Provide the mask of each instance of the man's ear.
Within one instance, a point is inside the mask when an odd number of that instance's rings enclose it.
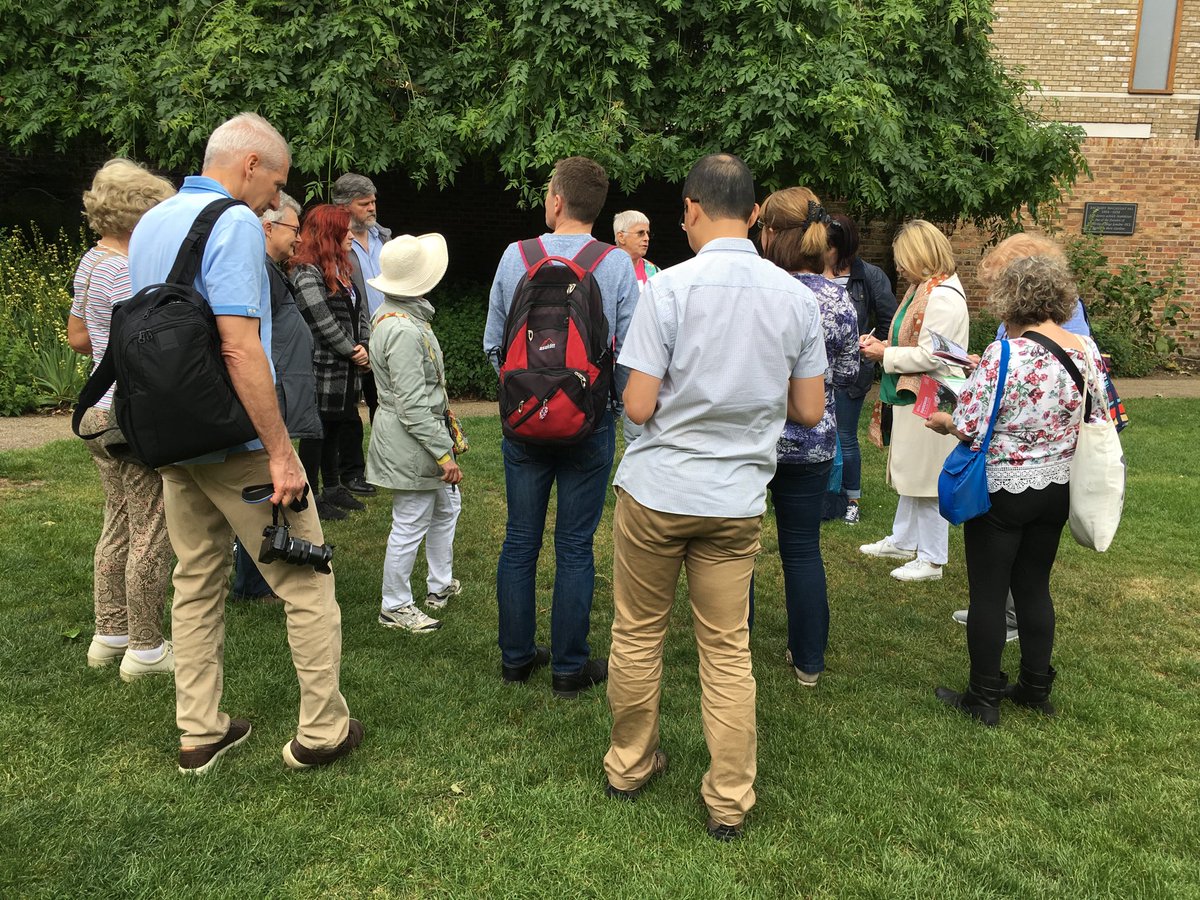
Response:
[[[248,179],[262,164],[261,158],[258,153],[253,151],[246,155],[244,163],[244,173]]]
[[[749,227],[753,227],[759,218],[760,208],[759,204],[755,203],[753,207],[747,223]]]

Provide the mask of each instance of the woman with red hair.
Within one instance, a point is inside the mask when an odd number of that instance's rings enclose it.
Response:
[[[345,519],[346,511],[366,508],[340,483],[338,452],[340,431],[358,415],[359,373],[368,367],[369,318],[365,298],[358,298],[351,281],[351,244],[350,217],[347,208],[324,203],[308,211],[300,228],[301,245],[289,263],[298,306],[313,334],[318,407],[325,437],[301,439],[298,450],[322,519]],[[323,489],[318,494],[318,474],[323,478]]]

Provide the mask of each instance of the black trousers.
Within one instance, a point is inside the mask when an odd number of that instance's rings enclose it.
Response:
[[[342,444],[344,432],[351,430],[355,421],[341,417],[329,419],[322,416],[324,438],[304,438],[299,441],[298,455],[305,469],[310,488],[315,495],[325,490],[336,487],[341,483],[340,468],[340,448]],[[321,489],[318,491],[318,474],[321,479]],[[361,423],[358,429],[361,436]]]
[[[365,473],[364,430],[361,419],[356,408],[354,418],[342,422],[338,437],[339,463],[338,477],[342,483],[348,483],[355,479],[364,479]]]
[[[1050,665],[1056,618],[1049,588],[1049,578],[1069,510],[1069,485],[1053,484],[1043,489],[1011,493],[1000,491],[990,494],[992,506],[988,514],[963,524],[970,597],[967,637],[972,673],[993,677],[999,673],[1006,634],[1006,598],[1011,588],[1017,614],[1022,668],[1044,674]]]

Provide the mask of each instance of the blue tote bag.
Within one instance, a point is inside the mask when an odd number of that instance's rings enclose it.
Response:
[[[978,451],[973,451],[971,442],[961,441],[950,453],[944,463],[938,481],[939,510],[942,517],[952,524],[957,525],[985,514],[990,510],[990,499],[987,488],[986,459],[1005,385],[1009,358],[1009,343],[1004,339],[1001,343],[1001,355],[997,387],[987,429]]]

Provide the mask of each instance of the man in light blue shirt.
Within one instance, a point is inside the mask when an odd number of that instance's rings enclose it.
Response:
[[[574,446],[540,446],[506,439],[502,441],[508,514],[506,535],[498,563],[497,586],[502,676],[507,683],[525,682],[535,670],[553,661],[552,690],[561,698],[572,698],[607,678],[607,660],[590,656],[588,637],[595,578],[593,540],[603,509],[615,448],[613,413],[607,410],[593,434]],[[608,178],[600,164],[581,156],[558,161],[545,198],[547,233],[539,238],[547,255],[571,258],[593,240],[590,231],[607,198]],[[639,293],[630,256],[616,251],[608,253],[594,270],[609,328],[608,340],[620,351]],[[517,242],[505,249],[491,289],[483,346],[497,370],[506,317],[518,283],[526,272]],[[558,485],[555,531],[556,566],[551,619],[551,647],[535,644],[536,620],[535,579],[551,488]],[[613,378],[619,391],[625,382],[622,371],[616,371]]]
[[[270,484],[271,502],[283,508],[303,498],[307,489],[304,470],[292,447],[275,392],[271,362],[271,311],[264,234],[258,215],[276,207],[290,167],[290,152],[282,136],[261,116],[245,112],[219,126],[209,138],[201,176],[188,177],[179,193],[144,216],[132,235],[129,252],[133,291],[166,281],[182,243],[201,210],[217,199],[234,198],[247,204],[227,209],[214,224],[194,286],[212,307],[221,341],[221,354],[235,390],[260,440],[160,469],[168,531],[177,557],[171,625],[174,642],[177,722],[182,734],[177,766],[182,774],[203,775],[213,770],[227,751],[243,743],[252,732],[249,721],[231,718],[222,711],[225,585],[233,534],[245,545],[258,546],[273,518],[270,504],[244,502],[243,488]],[[300,720],[296,737],[283,747],[284,763],[295,770],[328,763],[353,750],[362,739],[362,726],[350,717],[339,687],[341,644],[340,611],[335,600],[333,575],[277,560],[260,568],[271,589],[284,599],[290,648],[300,687]],[[323,544],[323,536],[313,503],[300,511],[286,511],[292,538]]]
[[[737,156],[716,153],[697,162],[683,188],[684,226],[696,258],[662,271],[646,285],[618,361],[630,370],[624,397],[629,420],[646,426],[641,437],[627,450],[614,481],[618,493],[614,527],[614,613],[608,698],[613,717],[610,747],[604,759],[609,797],[632,800],[667,763],[658,743],[663,646],[680,570],[686,564],[700,662],[701,714],[712,765],[700,785],[712,838],[725,841],[740,837],[744,817],[755,801],[756,749],[755,688],[749,648],[748,599],[769,482],[776,468],[776,445],[787,417],[811,428],[823,418],[826,357],[817,298],[788,273],[760,257],[746,236],[758,213],[751,173]]]

